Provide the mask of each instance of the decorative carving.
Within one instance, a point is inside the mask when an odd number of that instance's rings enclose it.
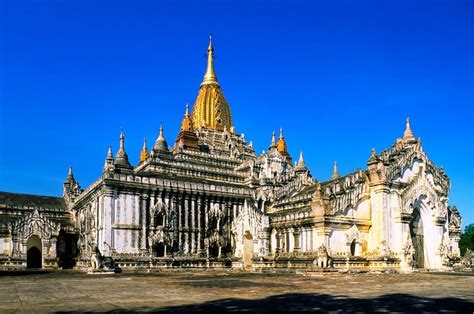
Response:
[[[51,221],[43,216],[38,210],[39,209],[35,209],[25,216],[13,222],[13,224],[8,228],[11,230],[11,234],[16,237],[19,237],[25,240],[29,238],[31,235],[35,234],[39,236],[43,239],[49,239],[58,236],[60,229],[60,225]]]

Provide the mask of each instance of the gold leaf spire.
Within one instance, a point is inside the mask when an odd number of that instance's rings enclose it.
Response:
[[[207,68],[204,77],[203,81],[200,86],[204,85],[209,84],[214,84],[219,85],[214,69],[214,49],[212,43],[212,34],[210,34],[209,38],[208,55],[208,59]]]
[[[287,154],[287,148],[285,140],[283,136],[283,131],[281,126],[280,130],[280,134],[279,139],[277,145],[277,149],[279,153],[283,154]]]
[[[189,106],[187,102],[186,104],[186,108],[184,117],[182,121],[181,127],[181,131],[193,131],[193,128],[191,118],[189,114]]]
[[[144,138],[144,142],[143,147],[140,154],[140,163],[144,162],[149,157],[148,150],[146,144],[146,138]]]
[[[205,75],[200,87],[200,89],[192,111],[192,116],[191,121],[195,130],[201,127],[206,127],[219,130],[224,130],[226,127],[230,132],[234,132],[234,128],[232,124],[232,117],[230,107],[225,98],[216,77],[214,69],[214,50],[211,36],[208,48],[208,61]]]
[[[331,177],[332,180],[339,178],[339,174],[337,165],[337,161],[335,161],[334,164],[334,168],[333,173]]]

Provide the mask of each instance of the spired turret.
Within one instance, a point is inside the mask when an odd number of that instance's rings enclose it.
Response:
[[[278,142],[276,147],[278,152],[284,157],[287,163],[287,164],[291,165],[292,163],[292,159],[287,150],[287,147],[286,142],[283,136],[283,131],[281,127],[280,130],[280,134]]]
[[[308,169],[304,161],[303,154],[301,151],[300,154],[299,160],[295,168],[295,173],[303,173],[308,172]]]
[[[271,151],[277,148],[276,140],[275,131],[272,131],[272,136],[271,145],[270,145],[268,150]]]
[[[160,153],[168,152],[168,146],[163,134],[163,126],[161,123],[160,128],[160,132],[158,137],[156,141],[155,140],[154,152],[159,153]]]
[[[331,181],[332,180],[339,178],[339,174],[338,170],[337,161],[335,161],[334,164],[333,173],[331,177]]]
[[[148,160],[149,155],[146,143],[146,138],[144,138],[144,142],[143,147],[140,153],[140,159],[139,164],[142,164],[147,158]]]
[[[214,49],[212,43],[212,36],[210,36],[210,42],[208,48],[208,60],[206,72],[202,81],[199,92],[192,111],[192,120],[193,126],[196,130],[200,127],[206,127],[219,130],[224,130],[226,127],[230,132],[234,133],[234,128],[232,124],[232,118],[229,104],[227,103],[217,79],[214,69]]]
[[[411,143],[416,141],[416,140],[411,129],[410,120],[410,118],[407,118],[406,121],[406,128],[404,132],[403,140],[407,143]]]
[[[186,107],[185,114],[182,121],[181,128],[175,143],[175,147],[181,147],[185,149],[198,150],[199,148],[199,142],[198,138],[194,132],[194,128],[192,122],[191,116],[189,114],[189,106],[186,102]]]
[[[79,195],[82,191],[78,183],[75,179],[73,173],[72,166],[71,164],[68,171],[68,175],[64,182],[63,187],[63,195],[68,203],[72,202],[75,198],[78,194]]]
[[[121,169],[128,170],[132,169],[132,167],[129,162],[127,153],[126,152],[124,146],[124,133],[125,132],[121,131],[120,138],[120,145],[119,149],[116,154],[116,158],[114,162],[114,165],[116,169]]]
[[[114,159],[112,150],[111,146],[109,146],[107,156],[104,163],[104,167],[103,170],[104,172],[109,171],[114,169]]]

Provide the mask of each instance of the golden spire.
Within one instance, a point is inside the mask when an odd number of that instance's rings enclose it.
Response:
[[[191,118],[189,114],[189,106],[187,102],[186,104],[186,109],[184,117],[182,121],[181,127],[181,131],[193,131],[192,123]]]
[[[219,85],[214,69],[214,49],[212,43],[212,35],[211,33],[209,37],[208,56],[208,62],[206,71],[204,77],[203,81],[200,86],[204,85],[209,84],[214,84]]]
[[[411,129],[410,122],[410,118],[407,118],[406,121],[406,127],[403,138],[405,140],[415,140],[413,133]]]
[[[334,164],[334,168],[333,173],[331,177],[332,180],[337,179],[339,176],[337,164],[337,161],[335,161]]]
[[[143,147],[140,154],[140,163],[144,161],[149,158],[148,150],[146,144],[146,138],[144,138],[144,142]]]
[[[282,126],[280,129],[280,134],[279,139],[277,145],[277,151],[282,154],[286,154],[287,152],[287,148],[285,140],[284,141]]]
[[[205,127],[220,130],[227,128],[230,132],[234,133],[234,128],[232,124],[232,117],[230,107],[225,98],[216,77],[214,69],[214,50],[211,36],[208,48],[208,62],[205,75],[200,87],[199,93],[193,107],[191,121],[195,130],[201,127]]]

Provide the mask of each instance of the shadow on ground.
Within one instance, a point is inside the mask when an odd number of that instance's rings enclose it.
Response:
[[[26,276],[42,274],[49,274],[54,272],[52,270],[38,269],[25,269],[23,270],[0,270],[0,277],[7,276]]]
[[[309,311],[317,312],[340,311],[345,313],[364,312],[423,312],[474,313],[474,303],[469,301],[457,298],[431,298],[421,297],[405,294],[390,294],[371,299],[361,299],[346,297],[337,297],[329,295],[319,294],[283,294],[262,299],[254,300],[232,299],[225,299],[212,301],[199,304],[160,308],[150,308],[144,307],[125,309],[110,311],[110,313],[126,313],[147,311],[165,313],[188,313],[201,312],[205,313],[212,312],[233,312],[272,313]]]

